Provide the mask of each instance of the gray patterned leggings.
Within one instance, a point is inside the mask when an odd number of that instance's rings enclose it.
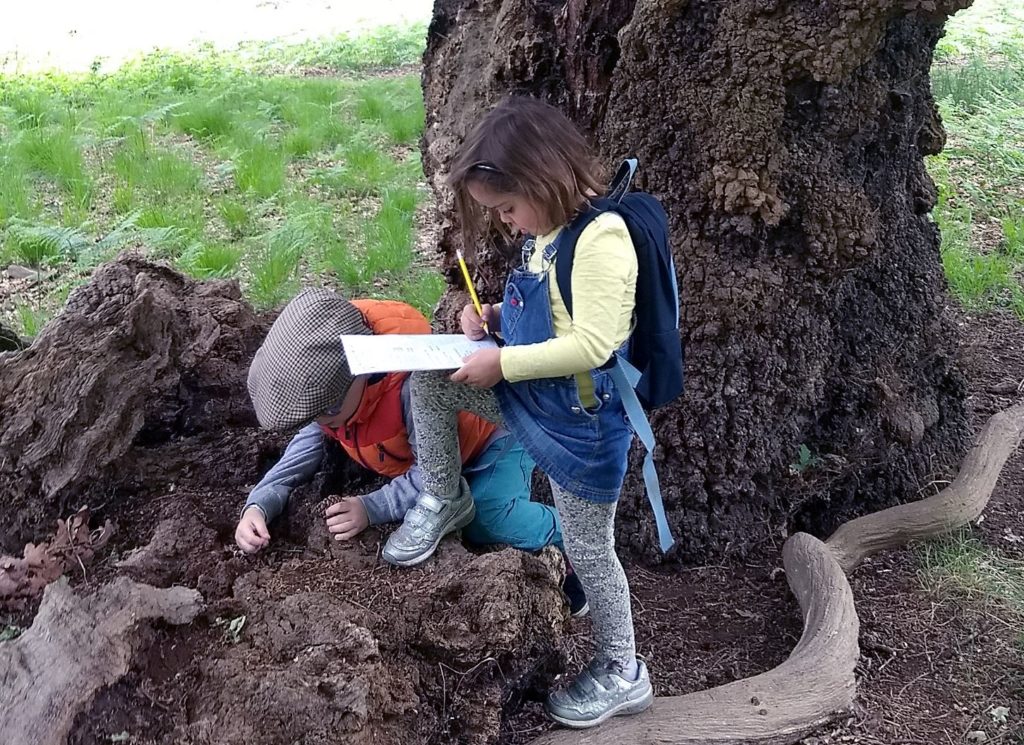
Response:
[[[566,552],[587,594],[591,612],[598,664],[623,667],[631,665],[635,658],[635,645],[628,582],[615,552],[614,531],[615,503],[597,503],[572,495],[551,482],[555,503],[560,515]],[[425,489],[435,496],[444,497],[457,493],[461,469],[457,431],[457,412],[469,411],[497,424],[502,424],[501,413],[494,392],[449,381],[448,373],[418,372],[411,375],[411,394],[418,463],[421,467]]]

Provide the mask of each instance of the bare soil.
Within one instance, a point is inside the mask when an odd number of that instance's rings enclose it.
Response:
[[[245,743],[249,745],[288,743],[526,743],[549,727],[539,703],[560,672],[577,670],[589,657],[589,621],[569,621],[558,588],[561,566],[554,552],[533,556],[510,550],[473,554],[452,538],[421,569],[393,570],[378,559],[385,533],[372,528],[350,544],[331,543],[320,517],[330,495],[362,492],[374,483],[332,449],[317,481],[297,491],[287,516],[272,527],[273,545],[257,557],[244,556],[233,546],[232,530],[247,490],[281,453],[288,437],[260,432],[244,404],[244,363],[271,320],[249,310],[230,283],[196,283],[132,258],[99,270],[87,288],[16,363],[6,359],[2,434],[14,430],[29,405],[65,412],[67,427],[47,429],[51,462],[62,462],[60,489],[51,489],[44,456],[15,478],[0,469],[7,498],[2,540],[7,547],[47,533],[45,526],[72,503],[90,505],[97,524],[111,518],[118,530],[96,560],[71,578],[83,593],[121,574],[162,587],[181,583],[201,590],[208,606],[193,624],[150,628],[128,675],[100,692],[76,720],[68,743]],[[924,588],[914,547],[870,560],[851,577],[862,625],[858,704],[854,715],[805,741],[809,744],[962,743],[967,732],[985,731],[989,742],[1023,743],[1024,673],[1019,617],[1004,607]],[[742,560],[706,567],[649,566],[628,559],[639,651],[649,662],[658,695],[681,694],[758,673],[783,661],[801,633],[799,612],[780,571],[782,534]],[[1016,402],[1024,372],[1024,326],[1010,316],[949,313],[963,337],[959,363],[970,385],[969,407],[976,430],[992,412]],[[977,532],[1005,555],[1020,557],[1024,524],[1024,451],[1008,464]],[[75,391],[103,389],[109,406],[132,404],[145,413],[140,421],[97,416],[96,433],[75,438]],[[76,471],[61,459],[69,447],[100,442],[104,444]],[[56,385],[46,400],[32,398],[24,380],[30,368]],[[82,370],[109,373],[106,387],[91,374],[61,377],[68,354]],[[27,626],[35,608],[8,611],[0,621]],[[132,376],[113,376],[124,354],[136,367]],[[997,706],[1010,707],[1007,724],[997,723],[990,712]],[[149,345],[159,332],[170,342]]]

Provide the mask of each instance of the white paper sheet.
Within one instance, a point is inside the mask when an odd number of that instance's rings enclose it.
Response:
[[[479,350],[498,346],[489,338],[479,341],[473,341],[461,334],[431,334],[413,335],[383,334],[379,335],[342,335],[341,338],[351,372],[355,375],[401,371],[457,369],[462,366],[463,358]]]

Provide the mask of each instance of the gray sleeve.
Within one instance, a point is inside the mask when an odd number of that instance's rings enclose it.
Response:
[[[396,478],[380,489],[360,497],[366,509],[370,525],[403,520],[405,514],[416,502],[423,489],[422,472],[417,461],[405,474]],[[401,389],[401,401],[404,421],[413,458],[417,457],[416,439],[411,406],[410,381],[407,377]],[[488,441],[488,445],[508,433],[499,427]]]
[[[404,474],[392,480],[382,488],[360,497],[366,509],[369,522],[374,525],[389,522],[401,521],[407,512],[415,503],[423,489],[421,470],[415,461],[416,453],[415,434],[411,407],[410,378],[405,378],[400,393],[403,417],[414,462],[413,466]]]
[[[251,491],[243,509],[253,506],[260,508],[268,522],[274,519],[283,512],[293,489],[310,481],[319,469],[323,455],[323,434],[317,423],[311,423],[299,431],[290,442],[281,458]]]
[[[420,467],[414,464],[407,472],[393,479],[382,488],[360,497],[366,509],[369,523],[375,525],[383,523],[401,521],[407,512],[415,503],[423,489],[422,477]]]

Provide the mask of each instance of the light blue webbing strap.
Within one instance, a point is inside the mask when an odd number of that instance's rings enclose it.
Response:
[[[610,369],[612,379],[618,390],[631,426],[646,449],[643,473],[648,499],[655,517],[661,551],[666,552],[676,543],[669,526],[663,502],[660,485],[653,458],[655,441],[652,428],[636,394],[635,387],[640,378],[640,371],[619,355],[616,355],[617,361]]]

